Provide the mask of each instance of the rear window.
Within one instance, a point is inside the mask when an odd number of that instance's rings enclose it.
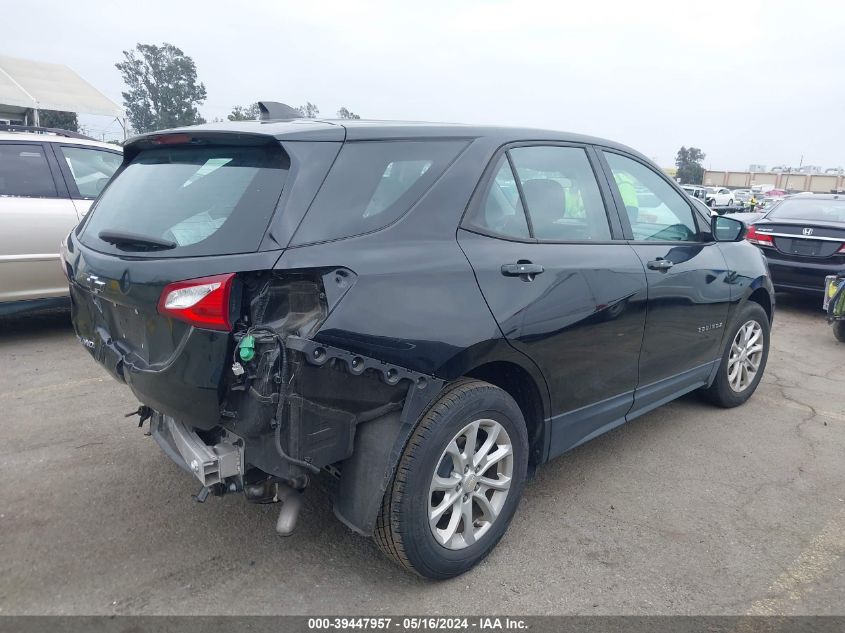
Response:
[[[383,228],[401,217],[429,188],[468,143],[462,140],[444,141],[371,141],[349,142],[345,144],[293,240],[298,245],[325,241],[367,233]]]
[[[820,199],[805,198],[784,200],[771,211],[767,217],[769,219],[788,219],[808,221],[814,221],[845,222],[845,199]]]
[[[257,250],[278,202],[288,171],[289,161],[279,145],[275,144],[243,147],[237,146],[174,147],[150,149],[140,152],[116,177],[103,193],[92,211],[81,236],[82,242],[98,250],[123,253],[130,250],[144,256],[145,251],[134,246],[116,245],[98,238],[102,231],[125,233],[173,243],[175,248],[150,250],[149,255],[158,257],[211,255],[250,252]]]

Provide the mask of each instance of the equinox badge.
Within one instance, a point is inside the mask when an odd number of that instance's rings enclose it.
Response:
[[[712,323],[708,324],[698,327],[698,332],[701,333],[707,332],[712,330],[719,329],[723,327],[723,322],[718,322],[716,323]]]

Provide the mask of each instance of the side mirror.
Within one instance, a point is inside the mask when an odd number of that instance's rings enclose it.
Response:
[[[721,215],[711,217],[711,232],[716,242],[738,242],[745,238],[746,230],[746,226],[742,221]]]

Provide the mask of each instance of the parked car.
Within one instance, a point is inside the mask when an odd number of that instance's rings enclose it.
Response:
[[[0,315],[68,304],[68,285],[59,265],[59,243],[86,213],[92,202],[122,161],[121,148],[66,131],[3,125],[0,129],[0,262]]]
[[[707,196],[707,190],[705,187],[694,185],[682,185],[682,189],[691,197],[702,200],[705,200]]]
[[[729,207],[734,205],[735,199],[731,190],[724,187],[707,187],[707,191],[705,199],[706,203],[710,206],[721,207]]]
[[[139,413],[166,454],[199,480],[198,498],[239,492],[252,502],[283,501],[276,531],[290,534],[309,478],[325,469],[339,479],[333,503],[336,516],[358,534],[371,536],[389,557],[424,576],[448,579],[478,563],[501,539],[517,507],[526,479],[540,464],[685,393],[699,389],[719,407],[738,407],[754,393],[766,365],[775,295],[761,253],[743,238],[742,223],[698,211],[680,188],[643,155],[617,143],[574,134],[508,128],[360,121],[272,120],[275,104],[261,103],[265,121],[210,124],[135,137],[126,145],[124,162],[87,217],[67,238],[63,255],[73,297],[73,322],[81,344],[118,380],[127,384],[141,402]]]
[[[783,198],[789,195],[788,191],[781,189],[771,189],[764,192],[764,198]]]
[[[752,195],[751,190],[747,189],[736,189],[732,191],[736,204],[743,206],[751,199]]]
[[[807,292],[824,292],[825,277],[829,275],[845,274],[845,195],[831,194],[817,194],[811,197],[799,197],[783,199],[750,227],[747,237],[748,241],[759,246],[767,258],[773,282],[777,289]]]

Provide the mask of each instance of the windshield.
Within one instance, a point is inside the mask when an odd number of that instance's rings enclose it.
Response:
[[[808,221],[839,222],[845,223],[845,199],[814,199],[804,198],[802,199],[790,199],[781,201],[769,214],[768,219],[790,219]]]
[[[257,250],[278,201],[287,173],[288,159],[276,143],[270,145],[243,147],[218,146],[212,147],[192,147],[178,146],[142,151],[122,170],[102,194],[81,234],[82,243],[106,252],[137,250],[99,238],[101,234],[126,233],[155,240],[175,243],[176,247],[167,251],[167,256],[205,255],[250,252]]]

